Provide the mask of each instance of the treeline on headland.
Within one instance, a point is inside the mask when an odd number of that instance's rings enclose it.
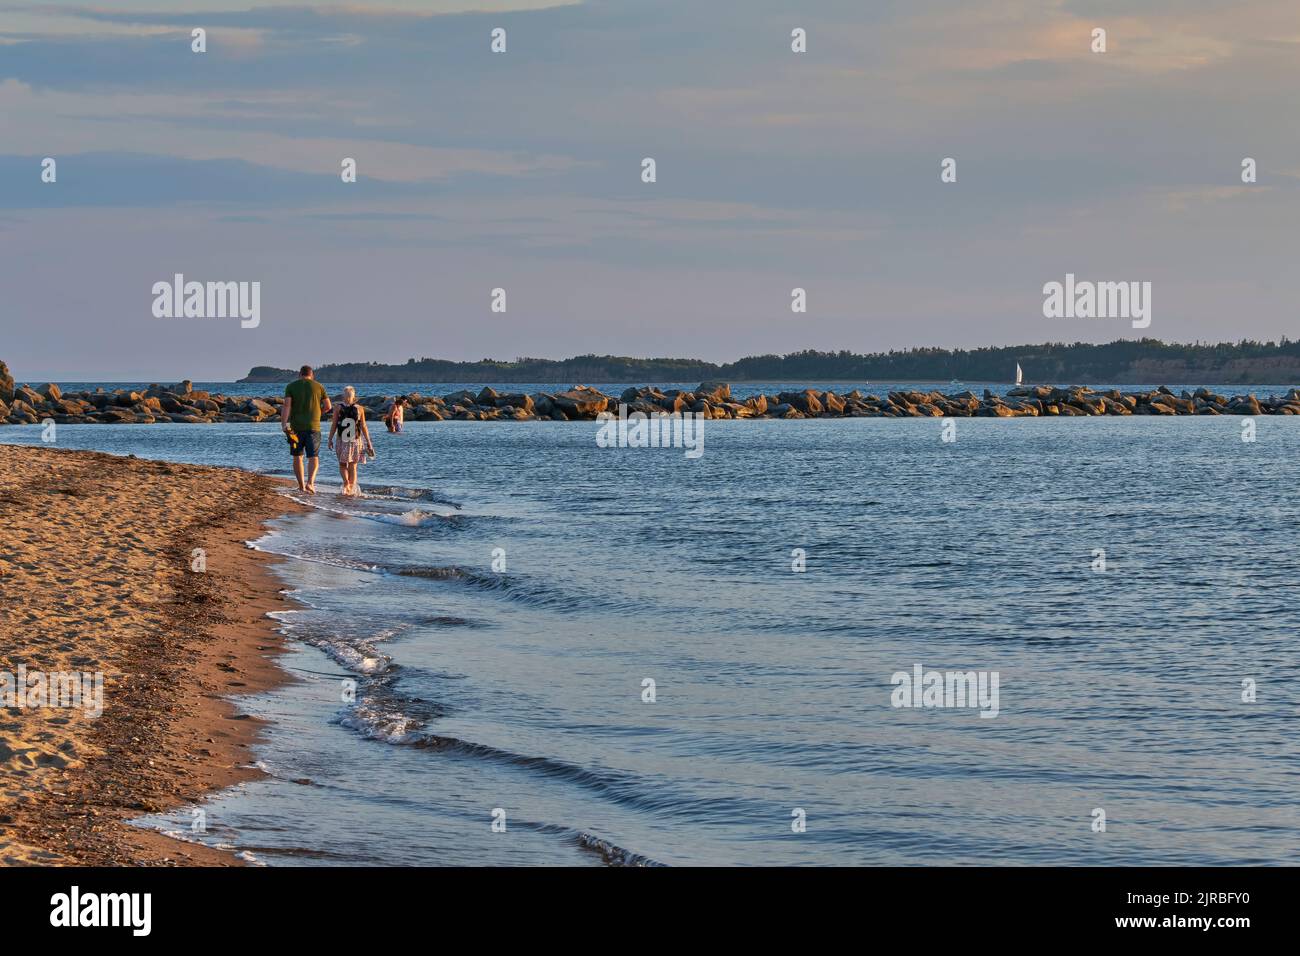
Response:
[[[865,354],[808,350],[782,355],[751,356],[726,364],[688,359],[585,355],[563,360],[523,358],[512,361],[459,362],[429,358],[409,359],[405,364],[359,363],[326,364],[315,368],[318,380],[335,383],[428,382],[467,383],[503,382],[562,383],[585,381],[612,383],[678,382],[712,380],[736,382],[884,381],[917,382],[1006,382],[1014,379],[1015,365],[1021,365],[1026,383],[1088,382],[1097,383],[1206,382],[1225,384],[1288,384],[1300,381],[1300,343],[1283,338],[1279,343],[1244,340],[1234,343],[1169,344],[1156,339],[1118,340],[1106,344],[1066,343],[961,349],[917,348]],[[297,370],[257,366],[241,382],[283,382],[296,376]]]

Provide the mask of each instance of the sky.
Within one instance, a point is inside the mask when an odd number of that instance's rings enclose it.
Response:
[[[379,0],[290,4],[253,0],[0,1],[0,355],[20,381],[230,381],[254,365],[616,354],[718,360],[810,349],[866,351],[1155,337],[1170,341],[1295,338],[1295,223],[1300,220],[1300,130],[1293,101],[1300,86],[1300,7],[1291,0],[658,0]],[[1044,318],[1044,285],[1070,274],[1081,280],[1151,282],[1151,326],[1135,330],[1126,318]],[[189,281],[260,282],[260,320],[155,317],[153,286],[179,273]],[[343,158],[357,160],[357,182],[342,182]],[[206,30],[207,52],[191,51],[193,28]],[[793,29],[806,30],[807,53],[791,51]],[[792,289],[806,290],[807,312],[792,312]],[[506,53],[491,52],[493,29],[506,30]],[[943,159],[956,160],[956,182],[940,181]],[[1256,160],[1257,182],[1241,182],[1245,157]],[[1106,52],[1092,52],[1094,28],[1106,29]],[[56,182],[41,181],[44,158],[56,160]],[[641,179],[645,157],[656,160],[656,182]],[[506,290],[506,311],[491,311],[496,288]]]

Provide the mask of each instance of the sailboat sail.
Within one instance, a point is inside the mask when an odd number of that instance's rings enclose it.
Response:
[[[1022,370],[1018,362],[1016,366],[1016,371],[1015,384],[1019,385],[1022,384],[1023,375]]]

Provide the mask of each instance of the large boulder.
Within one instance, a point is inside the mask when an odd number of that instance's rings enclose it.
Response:
[[[989,403],[982,406],[976,414],[976,417],[997,417],[1002,418],[1017,417],[1017,411],[1006,405],[1001,403]],[[1088,414],[1081,412],[1075,412],[1078,414]]]
[[[61,388],[54,383],[46,383],[38,388],[37,392],[52,402],[57,402],[62,396]]]
[[[915,410],[913,403],[907,398],[907,393],[897,392],[889,392],[887,395],[887,404],[893,408],[895,412],[905,415],[909,415]]]
[[[260,399],[252,398],[247,402],[244,413],[250,415],[256,420],[263,420],[274,417],[279,413],[274,405]]]
[[[608,408],[609,398],[591,387],[579,386],[568,391],[559,393],[552,397],[554,406],[570,418],[591,418]]]
[[[648,417],[661,416],[665,414],[662,408],[657,403],[642,399],[637,399],[631,402],[621,402],[620,404],[626,407],[627,414],[639,413]]]
[[[94,406],[87,404],[77,400],[62,399],[50,403],[59,414],[76,416],[83,414]]]
[[[520,393],[512,393],[510,394],[498,394],[495,398],[495,403],[497,407],[504,408],[508,406],[517,409],[522,409],[531,415],[534,410],[534,400],[528,395]]]
[[[1018,415],[1024,417],[1035,417],[1039,416],[1041,411],[1040,402],[1036,399],[1025,399],[1021,400],[1014,400],[1004,403]]]
[[[1107,415],[1130,415],[1131,412],[1128,406],[1117,400],[1106,398],[1104,405],[1104,410]]]
[[[713,404],[719,404],[731,401],[731,392],[729,384],[712,382],[704,382],[696,389],[695,394],[697,398],[706,400]]]
[[[1184,413],[1191,414],[1195,409],[1192,399],[1185,399],[1166,393],[1162,393],[1153,397],[1150,403],[1154,406],[1163,406],[1172,409],[1175,414]]]
[[[879,417],[883,414],[879,409],[865,404],[861,402],[850,402],[847,406],[847,414],[851,417]]]
[[[1263,413],[1260,405],[1254,394],[1243,396],[1235,396],[1228,407],[1229,414],[1256,416]]]
[[[0,360],[0,401],[7,403],[12,401],[14,397],[15,382],[6,364]]]
[[[810,388],[800,392],[782,392],[777,396],[779,404],[789,404],[803,414],[817,415],[822,413],[824,409],[818,392]]]
[[[23,385],[15,389],[11,399],[17,401],[21,401],[34,408],[43,404],[45,400],[43,395],[27,386]]]

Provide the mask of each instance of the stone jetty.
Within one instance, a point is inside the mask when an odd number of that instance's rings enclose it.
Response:
[[[1164,387],[1150,391],[1126,392],[1079,387],[1023,386],[1000,396],[991,392],[887,391],[865,393],[859,389],[843,392],[810,388],[737,398],[724,383],[704,383],[690,391],[634,387],[612,396],[586,386],[533,394],[464,389],[441,396],[408,395],[407,421],[538,421],[591,421],[603,412],[616,413],[623,404],[628,412],[655,415],[690,412],[712,419],[775,419],[870,417],[1002,417],[1133,415],[1300,415],[1300,388],[1280,396],[1222,395],[1203,389],[1178,393]],[[38,424],[48,419],[60,424],[111,424],[261,422],[278,420],[282,397],[248,398],[194,390],[188,381],[166,386],[153,385],[142,391],[123,390],[64,393],[54,384],[16,386],[0,362],[0,424]],[[394,395],[374,395],[358,399],[376,420]]]

